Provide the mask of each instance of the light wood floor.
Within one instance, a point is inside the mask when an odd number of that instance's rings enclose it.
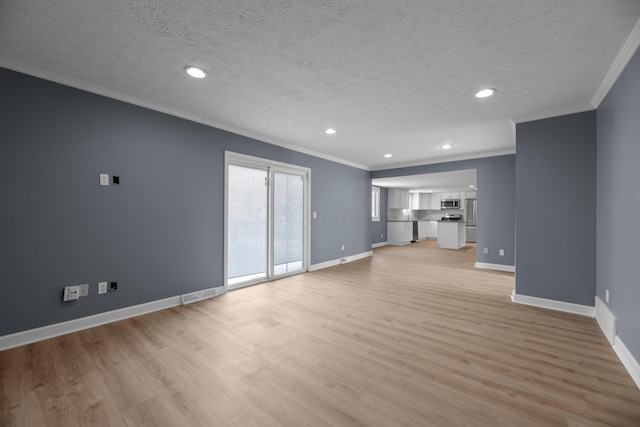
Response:
[[[162,311],[10,350],[0,353],[0,425],[7,426],[399,426],[640,426],[640,394],[593,319],[510,303],[514,274],[473,269],[475,246],[457,251],[437,249],[435,242],[422,242],[403,247],[379,247],[370,258],[229,293],[207,301]]]

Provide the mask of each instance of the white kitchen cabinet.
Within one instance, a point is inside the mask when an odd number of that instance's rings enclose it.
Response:
[[[429,221],[418,221],[418,240],[423,240],[428,238]]]
[[[413,210],[419,210],[419,193],[410,193],[410,208]]]
[[[431,193],[430,208],[432,210],[440,210],[441,208],[441,204],[442,194],[440,193],[433,193],[432,195]]]
[[[387,243],[391,245],[405,245],[411,242],[413,235],[413,221],[388,221],[387,224]]]
[[[399,189],[388,189],[388,209],[399,209],[397,208],[406,209],[410,209],[410,194],[408,191]]]
[[[476,199],[477,194],[476,191],[467,191],[469,192],[465,192],[465,199]]]
[[[441,199],[460,199],[460,193],[458,192],[448,192],[446,193],[442,193],[441,195]]]
[[[431,194],[425,193],[411,193],[411,210],[427,210],[431,209]]]
[[[430,239],[437,239],[438,235],[438,222],[436,221],[427,221],[428,224],[427,229],[427,238]]]
[[[438,224],[438,245],[440,248],[453,249],[458,249],[464,247],[466,243],[466,228],[464,223],[454,221],[448,222],[440,221]]]

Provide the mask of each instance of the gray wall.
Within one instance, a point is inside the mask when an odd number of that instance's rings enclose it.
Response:
[[[369,172],[278,147],[195,123],[0,68],[2,133],[0,148],[0,193],[3,199],[0,214],[0,336],[11,333],[195,291],[223,284],[224,152],[229,150],[311,168],[311,207],[319,216],[311,223],[311,264],[341,258],[340,245],[345,244],[345,256],[369,251],[371,247]],[[62,303],[61,296],[64,285],[91,283],[90,295],[76,302]],[[97,296],[97,281],[119,282],[118,293]],[[98,185],[98,173],[120,175],[122,185],[103,187]]]
[[[600,106],[597,112],[597,252],[597,295],[605,302],[605,288],[610,290],[610,302],[608,306],[618,319],[618,335],[637,360],[640,361],[640,276],[638,272],[640,259],[640,185],[640,52],[637,52]]]
[[[372,244],[379,243],[387,241],[387,222],[388,214],[387,210],[388,202],[388,189],[380,187],[380,221],[375,222],[371,220],[371,240]]]
[[[524,295],[584,305],[593,306],[595,293],[596,175],[596,111],[581,113],[518,124],[516,128],[517,144],[516,167],[516,294]]]
[[[467,160],[376,171],[371,172],[371,178],[378,178],[422,174],[471,169],[477,169],[477,243],[476,262],[499,264],[510,266],[514,266],[515,237],[515,154]],[[499,249],[505,249],[505,256],[498,255]],[[489,248],[489,254],[483,254],[483,247]]]

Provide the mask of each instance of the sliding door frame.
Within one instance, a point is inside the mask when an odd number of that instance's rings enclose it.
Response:
[[[224,190],[224,292],[228,291],[228,237],[229,209],[228,203],[229,197],[229,165],[234,165],[267,170],[269,182],[268,189],[268,206],[267,263],[267,272],[266,277],[253,281],[248,281],[231,289],[236,289],[270,281],[274,279],[307,272],[310,264],[310,225],[311,215],[310,211],[311,169],[299,166],[225,150]],[[273,178],[274,172],[289,173],[302,176],[304,188],[303,213],[303,261],[302,269],[290,273],[280,274],[274,277],[273,266],[273,249],[274,233],[273,226],[274,208],[273,201],[274,197]]]

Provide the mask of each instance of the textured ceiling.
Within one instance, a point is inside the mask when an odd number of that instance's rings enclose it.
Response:
[[[440,0],[393,1],[387,0],[291,0],[269,1],[245,0],[2,0],[0,7],[0,65],[105,94],[277,144],[334,157],[372,169],[515,151],[514,121],[593,109],[592,100],[640,18],[640,0]],[[210,73],[206,80],[194,80],[182,72],[186,64],[200,65]],[[497,95],[480,101],[472,95],[482,87],[498,88]],[[437,147],[447,140],[455,146],[446,153]],[[339,133],[328,137],[323,130],[334,126]],[[394,154],[390,160],[381,157],[388,152]]]

